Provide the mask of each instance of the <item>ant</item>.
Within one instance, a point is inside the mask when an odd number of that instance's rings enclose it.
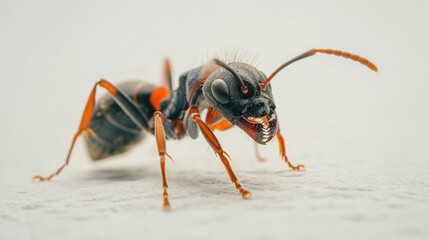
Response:
[[[89,96],[79,127],[74,136],[65,161],[57,171],[47,177],[33,176],[34,181],[48,181],[62,172],[63,168],[68,165],[75,142],[83,133],[90,157],[95,161],[126,152],[141,141],[147,132],[151,133],[155,136],[159,154],[163,188],[163,209],[169,210],[170,206],[165,168],[166,157],[172,159],[167,152],[166,139],[179,140],[188,135],[195,140],[201,133],[224,165],[231,181],[244,199],[251,199],[251,192],[245,190],[238,180],[229,163],[230,157],[223,149],[213,132],[215,130],[223,131],[235,126],[239,127],[258,144],[265,144],[275,137],[278,139],[280,155],[292,170],[298,171],[305,169],[304,165],[293,165],[287,158],[284,139],[281,133],[270,82],[279,72],[290,64],[318,53],[332,54],[356,61],[377,72],[377,67],[370,61],[357,55],[342,51],[329,49],[311,49],[283,64],[267,77],[264,73],[253,66],[242,62],[225,63],[218,59],[214,59],[204,65],[190,70],[180,75],[178,88],[173,91],[170,62],[165,60],[164,81],[163,86],[155,86],[151,84],[142,82],[126,82],[115,86],[103,79],[96,82]],[[97,87],[102,87],[110,93],[102,97],[97,104],[95,98]],[[199,113],[207,109],[207,114],[204,121]]]

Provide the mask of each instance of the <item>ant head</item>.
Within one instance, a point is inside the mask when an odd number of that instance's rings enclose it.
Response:
[[[243,63],[235,63],[225,64],[216,58],[201,71],[200,79],[205,79],[203,87],[203,93],[209,104],[225,118],[230,122],[238,126],[243,130],[257,142],[263,144],[271,140],[277,132],[278,126],[270,82],[282,69],[295,62],[314,55],[320,53],[344,57],[360,63],[377,72],[377,67],[370,61],[355,54],[338,50],[328,49],[312,49],[286,62],[276,69],[268,78],[261,72],[253,66]]]
[[[243,63],[231,63],[227,65],[219,61],[217,64],[222,67],[218,68],[209,75],[203,85],[203,93],[208,103],[212,107],[231,123],[237,125],[253,139],[260,144],[264,144],[271,140],[276,135],[278,127],[274,101],[271,89],[271,85],[269,85],[262,91],[261,84],[266,80],[266,76],[262,72],[250,65]]]

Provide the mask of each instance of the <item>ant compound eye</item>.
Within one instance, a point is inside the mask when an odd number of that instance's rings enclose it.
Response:
[[[229,90],[227,85],[224,80],[220,79],[217,79],[213,81],[211,85],[211,92],[216,101],[222,104],[227,104],[229,101]]]

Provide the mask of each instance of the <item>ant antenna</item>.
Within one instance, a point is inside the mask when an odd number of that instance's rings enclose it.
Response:
[[[376,66],[370,61],[365,58],[359,56],[355,54],[351,54],[351,53],[338,50],[328,49],[312,49],[290,60],[283,64],[274,71],[265,81],[265,82],[260,84],[260,87],[263,91],[269,83],[283,68],[297,61],[316,54],[317,53],[322,53],[331,55],[332,54],[356,61],[366,66],[372,70],[376,72],[378,72],[378,70]]]

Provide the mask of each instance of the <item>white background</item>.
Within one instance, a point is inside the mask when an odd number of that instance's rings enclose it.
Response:
[[[429,40],[429,4],[425,1],[246,1],[239,2],[224,1],[0,1],[0,32],[1,132],[0,145],[0,239],[87,239],[93,237],[108,239],[128,238],[141,239],[224,239],[233,238],[262,239],[327,239],[427,239],[429,215],[428,142],[429,76],[428,72]],[[268,74],[285,61],[313,47],[347,50],[371,59],[380,69],[376,74],[360,64],[332,56],[318,55],[290,66],[272,82],[281,125],[286,138],[289,156],[293,162],[307,164],[306,172],[291,172],[279,159],[275,140],[261,150],[270,161],[258,164],[254,158],[251,139],[238,129],[216,134],[233,161],[232,165],[244,186],[254,193],[251,201],[242,201],[229,182],[223,167],[203,139],[168,142],[168,149],[176,164],[166,163],[173,211],[166,213],[161,210],[161,181],[155,143],[152,136],[128,154],[95,164],[89,160],[83,142],[79,141],[68,168],[51,183],[30,183],[32,174],[49,174],[62,163],[93,83],[102,77],[116,83],[131,79],[140,79],[157,84],[161,77],[162,62],[165,57],[171,58],[175,79],[181,73],[226,50],[244,52],[248,50],[258,57],[258,68]]]

